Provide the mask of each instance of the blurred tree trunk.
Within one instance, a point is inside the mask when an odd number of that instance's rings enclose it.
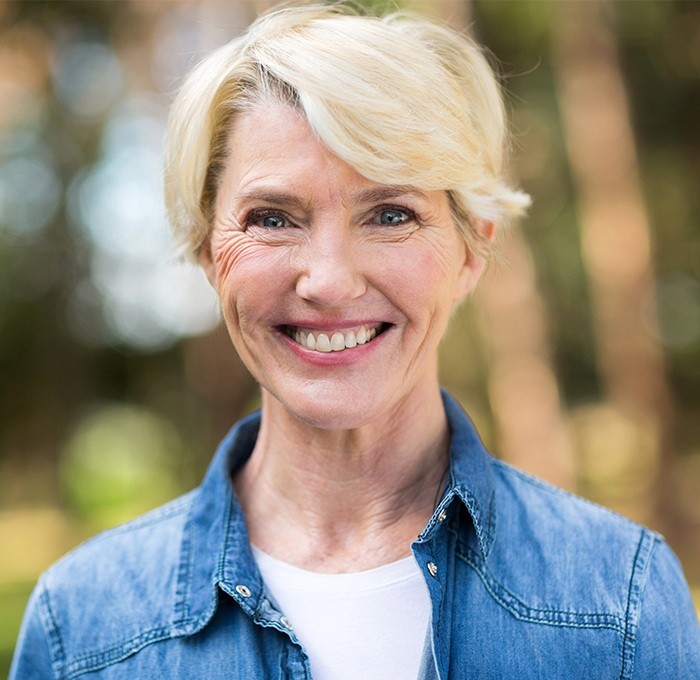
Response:
[[[496,428],[499,454],[506,460],[561,487],[570,489],[574,488],[573,455],[568,428],[563,416],[558,384],[552,360],[546,316],[546,306],[537,287],[533,261],[528,245],[517,228],[505,235],[499,247],[506,263],[493,274],[487,275],[478,288],[474,300],[477,310],[480,329],[488,347],[490,362],[487,384],[488,396]],[[434,4],[434,14],[462,30],[467,30],[472,20],[470,1],[443,0]]]
[[[618,56],[612,4],[604,0],[552,4],[553,66],[558,87],[558,98],[575,188],[578,195],[583,256],[590,287],[598,369],[607,399],[641,429],[653,426],[656,436],[660,471],[653,486],[637,498],[641,518],[667,530],[666,516],[667,474],[672,457],[672,399],[664,368],[662,351],[648,330],[648,324],[656,321],[653,292],[654,276],[649,222],[641,191],[630,113]],[[646,507],[653,509],[651,515],[643,516]]]
[[[481,330],[488,344],[490,363],[487,390],[497,429],[500,453],[506,460],[563,488],[574,489],[573,453],[568,429],[563,417],[557,378],[552,364],[545,304],[537,288],[533,260],[521,232],[517,228],[506,234],[500,247],[505,263],[481,282],[475,297]]]

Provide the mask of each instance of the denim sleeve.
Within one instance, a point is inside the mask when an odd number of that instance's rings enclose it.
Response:
[[[675,555],[664,541],[658,540],[652,555],[648,577],[642,600],[637,632],[632,679],[637,680],[687,680],[700,677],[700,626],[682,569]]]
[[[25,612],[10,671],[8,680],[48,680],[54,678],[48,641],[41,619],[41,612],[40,595],[43,589],[38,585],[31,596]]]

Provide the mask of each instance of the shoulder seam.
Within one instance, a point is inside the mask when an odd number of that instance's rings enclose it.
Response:
[[[654,549],[661,539],[649,530],[644,529],[641,534],[631,572],[628,590],[627,609],[625,619],[625,629],[622,650],[621,671],[620,680],[631,680],[633,671],[637,629],[641,604],[641,596],[646,584],[648,569]]]
[[[62,677],[66,659],[65,648],[60,630],[57,624],[50,601],[49,590],[45,583],[40,578],[38,597],[41,613],[41,621],[47,641],[49,649],[51,664],[54,675],[58,678]]]

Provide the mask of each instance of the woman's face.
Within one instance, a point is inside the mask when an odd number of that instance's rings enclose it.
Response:
[[[303,118],[290,107],[262,106],[237,118],[230,139],[230,161],[220,183],[210,240],[201,257],[207,275],[220,296],[224,318],[235,347],[254,378],[294,415],[318,427],[347,429],[364,425],[400,406],[403,399],[437,386],[437,350],[454,302],[472,289],[483,267],[483,260],[469,253],[453,221],[447,196],[443,191],[421,191],[413,187],[383,185],[365,178],[321,144]]]

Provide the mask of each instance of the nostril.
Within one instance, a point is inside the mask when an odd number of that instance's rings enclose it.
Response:
[[[316,266],[302,274],[297,281],[296,291],[299,296],[306,300],[325,306],[335,306],[357,298],[366,292],[366,284],[363,276],[351,268],[335,264],[331,261],[327,261],[323,266]]]

